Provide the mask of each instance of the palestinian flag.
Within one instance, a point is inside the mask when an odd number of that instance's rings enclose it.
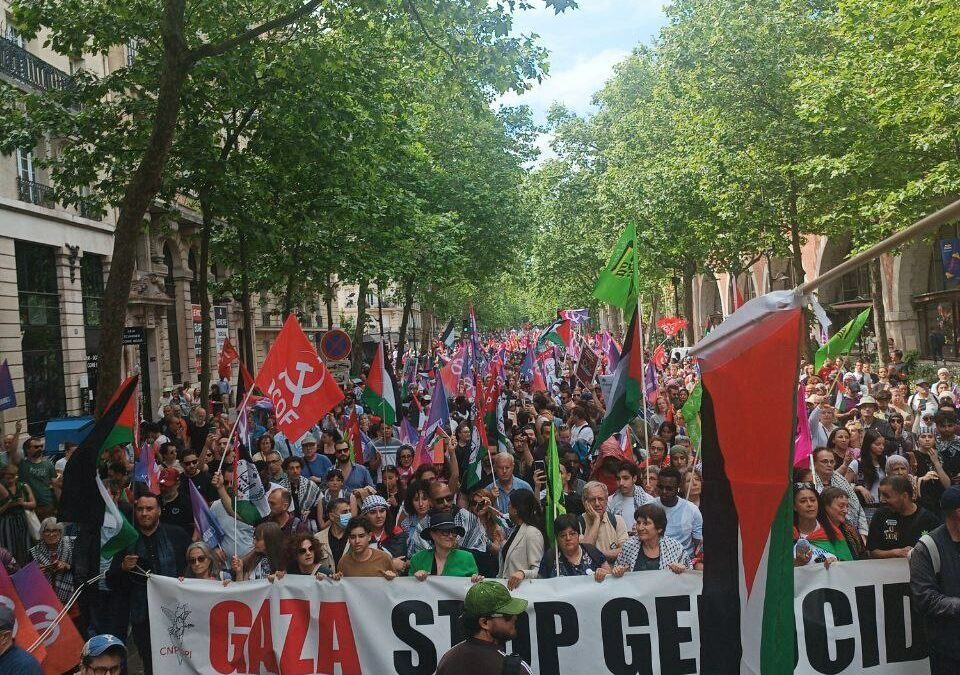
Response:
[[[62,493],[59,509],[59,520],[101,527],[104,519],[104,503],[95,481],[101,456],[104,450],[120,445],[126,445],[134,441],[134,429],[137,417],[139,375],[134,375],[123,381],[92,429],[68,461],[64,471]]]
[[[270,512],[267,495],[256,466],[249,458],[238,460],[235,472],[235,511],[238,518],[249,525],[255,525]]]
[[[541,335],[537,344],[538,348],[542,346],[544,342],[548,341],[567,350],[573,342],[573,335],[572,324],[570,320],[565,318],[558,318],[555,322],[548,327]]]
[[[641,364],[642,340],[635,312],[630,323],[622,354],[614,372],[606,413],[596,434],[593,449],[594,454],[606,439],[617,434],[637,415],[644,403],[644,378]]]
[[[378,346],[362,395],[363,402],[370,408],[371,412],[381,417],[384,424],[391,426],[396,424],[398,405],[395,397],[393,380],[386,366],[384,347],[382,341]]]
[[[139,539],[139,534],[121,512],[100,477],[96,474],[95,482],[104,511],[103,522],[100,532],[100,554],[101,560],[110,560],[117,554],[125,550]]]
[[[702,374],[701,426],[702,432],[704,543],[705,567],[700,611],[701,663],[711,663],[710,672],[722,675],[745,673],[779,674],[793,672],[794,625],[791,480],[796,409],[796,374],[806,329],[802,297],[789,290],[765,295],[743,306],[693,348]],[[764,401],[764,423],[744,435],[742,412],[755,406],[757,401]]]

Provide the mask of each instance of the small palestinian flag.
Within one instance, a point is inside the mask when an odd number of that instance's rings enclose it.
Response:
[[[386,367],[384,351],[384,344],[380,342],[362,394],[362,400],[370,409],[372,413],[380,416],[384,424],[391,426],[396,425],[397,413],[397,405],[394,386],[392,378]]]
[[[606,439],[619,433],[638,413],[643,405],[644,377],[641,365],[641,357],[642,343],[635,313],[629,327],[622,354],[614,372],[606,413],[596,434],[593,448],[595,453]]]
[[[537,345],[538,348],[542,347],[544,342],[549,342],[568,350],[573,340],[572,322],[568,319],[564,318],[558,318],[555,322],[548,327],[539,338]]]
[[[779,674],[793,672],[794,623],[791,480],[796,423],[796,374],[806,329],[803,298],[791,291],[769,293],[745,305],[719,325],[692,350],[702,373],[702,398],[700,412],[702,432],[704,547],[705,565],[700,613],[701,663],[711,663],[709,671],[721,675],[745,673]],[[745,436],[741,422],[743,411],[756,406],[756,401],[764,401],[764,423]]]

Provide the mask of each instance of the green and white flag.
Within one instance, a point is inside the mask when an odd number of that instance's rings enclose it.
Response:
[[[248,524],[253,525],[270,513],[267,495],[254,463],[247,460],[242,459],[238,461],[236,477],[237,485],[235,500],[235,508],[238,518]]]
[[[100,534],[100,554],[101,560],[111,560],[115,555],[128,549],[128,547],[138,540],[139,534],[129,521],[122,514],[98,474],[95,477],[96,484],[105,505],[102,528]]]
[[[612,252],[609,262],[600,274],[592,296],[600,301],[623,309],[629,316],[635,309],[638,292],[637,288],[636,231],[634,224],[629,224],[617,242]]]
[[[855,318],[849,322],[842,328],[825,344],[816,352],[815,361],[815,368],[818,373],[827,359],[843,356],[849,353],[860,334],[868,318],[872,308],[868,307]]]

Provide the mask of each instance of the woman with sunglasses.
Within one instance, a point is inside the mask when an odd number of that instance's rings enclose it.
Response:
[[[400,446],[397,452],[397,471],[401,484],[405,486],[412,480],[416,469],[413,465],[415,448],[409,444],[405,444]]]
[[[479,580],[477,564],[473,555],[458,548],[458,538],[465,535],[464,528],[456,524],[453,514],[446,512],[438,512],[430,515],[428,524],[422,531],[422,537],[427,541],[432,541],[433,547],[418,552],[411,559],[408,573],[421,581],[425,581],[429,575],[460,577],[471,577],[475,581]]]
[[[469,496],[469,511],[477,516],[487,535],[488,549],[491,554],[498,555],[506,537],[506,524],[502,513],[498,511],[494,505],[496,501],[492,493],[486,489],[478,489]]]
[[[287,574],[313,576],[320,580],[333,574],[332,570],[322,564],[319,558],[320,547],[318,541],[310,533],[297,533],[290,539],[289,546]]]
[[[202,540],[191,544],[186,550],[187,568],[185,572],[185,578],[229,582],[230,578],[228,574],[221,570],[219,561],[208,546]]]
[[[916,446],[916,438],[914,434],[908,430],[903,414],[899,412],[894,412],[889,415],[887,420],[893,432],[893,440],[892,445],[894,449],[893,452],[898,455],[906,456],[907,452],[913,451]]]

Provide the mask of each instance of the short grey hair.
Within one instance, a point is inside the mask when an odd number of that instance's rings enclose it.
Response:
[[[58,522],[55,517],[51,516],[46,518],[42,521],[40,525],[41,532],[48,530],[58,530],[62,534],[64,531],[64,523]]]
[[[606,484],[602,482],[598,481],[588,481],[584,486],[583,490],[583,494],[586,495],[589,491],[594,490],[601,490],[605,496],[609,496],[609,490]]]
[[[494,455],[492,462],[497,465],[498,460],[509,460],[509,464],[515,464],[515,458],[510,453],[506,452],[499,452]]]

